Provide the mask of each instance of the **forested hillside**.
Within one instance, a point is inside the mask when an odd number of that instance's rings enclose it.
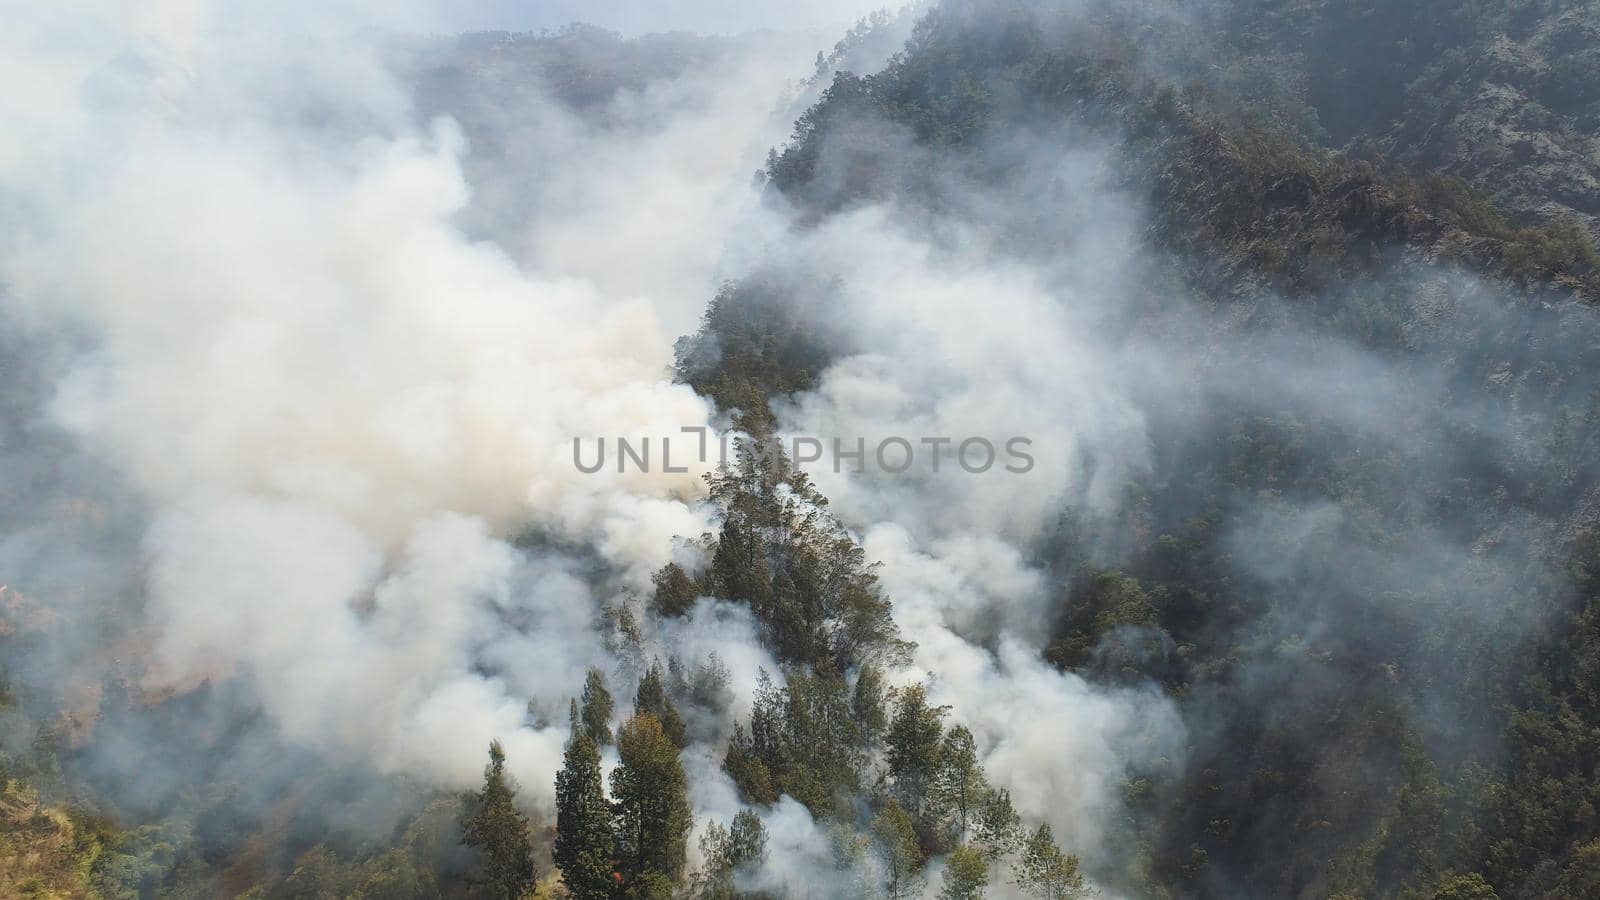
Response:
[[[1205,410],[1202,431],[1185,421],[1154,441],[1160,465],[1131,486],[1123,522],[1064,524],[1043,552],[1062,580],[1051,662],[1099,679],[1154,678],[1180,699],[1195,725],[1187,769],[1178,779],[1133,779],[1130,826],[1156,873],[1140,892],[1215,895],[1465,896],[1479,877],[1508,896],[1583,896],[1593,883],[1579,786],[1589,779],[1579,687],[1587,591],[1582,573],[1592,540],[1594,470],[1580,435],[1592,432],[1594,244],[1576,221],[1520,218],[1455,176],[1504,187],[1491,164],[1442,163],[1438,146],[1403,131],[1422,118],[1410,104],[1445,101],[1417,80],[1472,56],[1481,29],[1500,42],[1508,20],[1528,32],[1579,31],[1594,20],[1525,8],[1482,15],[1401,5],[1225,10],[1226,40],[1270,95],[1228,96],[1228,82],[1172,83],[1133,38],[1141,18],[1114,4],[1043,26],[1037,9],[946,4],[923,21],[905,56],[870,78],[840,77],[771,168],[774,185],[820,216],[888,195],[903,203],[939,205],[942,183],[899,155],[857,154],[850,184],[832,183],[819,163],[830,144],[853,149],[853,120],[864,116],[901,125],[927,153],[1006,188],[986,141],[1054,114],[1116,141],[1114,183],[1149,200],[1155,284],[1193,292],[1230,324],[1204,337],[1221,349],[1280,339],[1279,322],[1348,341],[1400,371],[1379,377],[1373,388],[1438,393],[1441,409],[1402,411],[1408,398],[1363,396],[1387,422],[1341,422],[1320,388],[1300,398],[1237,382],[1196,400]],[[1433,52],[1363,67],[1354,48],[1408,47],[1422,32]],[[1241,529],[1279,555],[1268,574],[1239,559]],[[1107,528],[1120,552],[1102,559],[1080,539],[1084,528]],[[1133,321],[1160,319],[1161,295],[1125,298]],[[1463,269],[1497,276],[1491,301],[1476,300]],[[1418,563],[1436,539],[1460,554]],[[1129,640],[1128,628],[1154,629],[1160,640]]]
[[[1589,898],[1600,889],[1600,6],[1586,1],[945,0],[863,20],[830,49],[780,35],[622,37],[593,29],[391,41],[303,99],[293,86],[324,65],[217,52],[166,68],[148,47],[89,78],[137,84],[84,108],[119,125],[65,136],[67,166],[8,147],[3,188],[23,201],[0,259],[0,499],[0,897],[492,897]],[[968,467],[967,438],[1027,441],[1027,468]],[[660,468],[627,471],[620,438],[652,438]],[[883,440],[905,440],[907,468],[885,463]]]

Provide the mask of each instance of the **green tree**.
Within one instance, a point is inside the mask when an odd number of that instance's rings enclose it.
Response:
[[[675,563],[670,563],[653,576],[654,591],[652,597],[652,604],[659,615],[670,617],[680,616],[687,612],[701,593],[694,581],[683,568]]]
[[[768,839],[765,827],[756,813],[750,810],[741,810],[733,819],[725,849],[725,857],[736,869],[743,866],[757,866],[765,859]]]
[[[988,862],[979,850],[961,845],[946,857],[939,900],[976,900],[983,897],[988,881]]]
[[[831,672],[810,673],[797,669],[787,672],[787,684],[779,688],[763,670],[758,677],[748,728],[737,724],[723,765],[748,800],[769,804],[785,793],[802,803],[819,819],[834,814],[840,803],[860,792],[861,772],[867,758],[867,747],[853,706],[851,687],[845,678]]]
[[[895,795],[913,818],[921,820],[926,816],[931,789],[938,770],[942,731],[941,721],[946,709],[928,705],[924,685],[915,685],[901,692],[893,719],[885,737],[888,764]]]
[[[896,800],[891,799],[872,821],[872,836],[884,867],[884,886],[888,900],[899,900],[919,895],[921,890],[921,872],[922,858],[914,825],[910,816]]]
[[[472,879],[498,900],[516,900],[530,894],[536,882],[537,875],[533,859],[527,819],[517,810],[514,800],[517,789],[513,779],[505,771],[505,756],[500,741],[491,742],[483,789],[471,799],[469,811],[462,823],[462,842],[478,850],[480,855],[479,869]]]
[[[1550,894],[1550,900],[1576,900],[1600,896],[1600,840],[1591,840],[1575,848],[1571,854],[1570,859]],[[1460,895],[1475,900],[1499,900],[1491,890],[1477,897],[1467,894]],[[1475,874],[1463,878],[1475,879],[1487,887],[1482,877]],[[1447,900],[1459,900],[1455,896]]]
[[[582,696],[581,716],[583,723],[598,746],[606,746],[612,743],[613,738],[609,725],[614,709],[614,699],[607,688],[603,674],[599,668],[590,668],[587,673]]]
[[[735,783],[743,797],[750,802],[770,805],[778,801],[779,795],[769,767],[758,754],[753,740],[747,733],[742,724],[736,722],[723,763],[723,769]]]
[[[1041,824],[1025,844],[1017,869],[1016,883],[1024,891],[1043,900],[1075,900],[1089,896],[1076,856],[1064,854],[1055,843],[1049,824]]]
[[[723,524],[707,576],[711,591],[718,597],[746,602],[764,621],[772,605],[772,574],[764,555],[765,549],[760,540],[760,533],[741,515],[733,514],[731,509]]]
[[[874,745],[883,734],[888,723],[885,707],[885,692],[882,673],[876,666],[864,666],[858,674],[853,688],[851,704],[857,728],[863,747]]]
[[[1434,892],[1429,900],[1499,900],[1498,895],[1480,874],[1473,873],[1465,875],[1458,875],[1445,879]],[[1593,897],[1595,893],[1580,893],[1562,896],[1580,897],[1584,896]]]
[[[556,776],[557,829],[554,848],[554,858],[567,888],[577,900],[601,900],[612,895],[615,851],[611,808],[605,796],[600,768],[600,755],[591,731],[580,723],[573,731],[566,748],[563,767]]]
[[[956,725],[943,738],[939,754],[937,771],[932,786],[933,805],[941,818],[948,818],[958,843],[966,843],[969,830],[981,804],[989,792],[983,769],[978,762],[974,738],[966,726]]]
[[[730,827],[725,828],[716,822],[710,823],[699,844],[705,861],[705,870],[696,876],[694,894],[700,900],[734,900],[738,898],[756,896],[736,891],[734,886],[736,873],[757,870],[766,855],[767,836],[764,826],[754,811],[744,810],[736,815]]]
[[[974,827],[975,843],[980,846],[991,860],[1010,855],[1020,849],[1022,834],[1021,821],[1012,804],[1009,792],[1005,790],[992,790],[987,793],[977,811]]]
[[[617,820],[618,857],[624,885],[630,896],[652,896],[664,884],[669,892],[683,874],[687,836],[692,826],[685,775],[678,757],[678,749],[654,716],[644,712],[633,717],[619,729],[617,742],[620,762],[611,777]]]
[[[654,663],[640,681],[635,698],[635,715],[649,715],[655,719],[678,750],[688,745],[685,724],[667,693],[660,663]]]
[[[811,674],[795,671],[788,674],[780,717],[785,734],[788,766],[779,787],[805,803],[815,815],[828,815],[836,798],[855,794],[860,788],[859,770],[864,763],[860,733],[852,710],[849,686],[843,677],[831,673]]]
[[[722,467],[708,479],[711,500],[724,510],[722,527],[702,588],[714,596],[748,604],[761,623],[764,642],[784,665],[842,673],[870,661],[902,658],[910,647],[899,638],[889,604],[863,551],[843,527],[825,511],[826,502],[802,471],[790,464],[777,440],[768,435],[737,441],[735,462]]]

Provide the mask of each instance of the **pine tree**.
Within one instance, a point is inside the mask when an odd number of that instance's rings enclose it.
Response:
[[[872,821],[873,838],[884,867],[883,887],[889,900],[897,900],[917,896],[921,893],[920,871],[922,859],[915,828],[910,816],[898,802],[891,799]]]
[[[836,797],[854,794],[860,790],[860,769],[865,763],[865,755],[861,752],[862,740],[852,711],[849,685],[843,677],[829,673],[807,674],[801,670],[789,673],[782,716],[791,753],[791,772],[814,784],[810,797],[794,796],[811,807],[814,815],[828,813]]]
[[[729,833],[726,858],[736,868],[743,866],[759,865],[765,858],[768,838],[765,827],[756,813],[750,810],[742,810],[734,817]]]
[[[716,821],[711,821],[701,838],[699,846],[705,862],[704,870],[695,874],[692,895],[696,900],[733,900],[734,895],[732,866],[727,863],[727,846],[729,842],[729,831]]]
[[[687,612],[699,596],[699,588],[685,570],[676,563],[669,563],[652,577],[654,591],[652,597],[652,604],[659,615],[667,617],[681,616]]]
[[[742,724],[736,722],[722,766],[747,801],[769,805],[778,802],[779,796],[769,767],[757,754],[753,740],[747,735]]]
[[[784,454],[780,442],[768,436],[736,443],[736,461],[709,477],[710,498],[724,510],[722,529],[700,586],[710,595],[748,604],[761,623],[763,639],[781,663],[841,674],[863,663],[904,659],[911,646],[899,638],[889,602],[878,583],[875,567],[866,562],[865,553],[838,521],[825,512],[826,500]]]
[[[864,666],[858,674],[852,692],[852,710],[863,748],[872,746],[879,740],[888,724],[884,701],[884,685],[881,671],[876,666]]]
[[[734,887],[735,875],[742,870],[752,870],[758,867],[765,856],[767,840],[765,828],[756,814],[749,810],[743,810],[736,815],[730,827],[725,828],[716,822],[710,823],[699,844],[705,861],[705,870],[696,877],[694,893],[697,900],[731,900],[735,898],[753,896],[737,892]]]
[[[1049,824],[1042,824],[1027,841],[1017,868],[1017,884],[1026,892],[1043,900],[1079,900],[1090,895],[1081,872],[1078,857],[1065,854],[1056,846]]]
[[[962,846],[951,852],[946,859],[939,900],[977,900],[983,896],[988,880],[988,864],[982,853],[971,847]]]
[[[710,591],[716,596],[748,603],[756,614],[765,621],[772,604],[772,573],[767,563],[757,530],[746,522],[745,517],[730,510],[724,521],[710,567],[705,576]]]
[[[1022,836],[1021,821],[1012,804],[1008,790],[992,790],[987,793],[978,809],[974,825],[975,841],[992,861],[1009,855],[1020,849]]]
[[[529,894],[536,883],[537,875],[533,860],[527,819],[517,810],[514,800],[517,789],[513,779],[505,771],[505,754],[497,739],[491,743],[489,750],[490,762],[486,767],[484,788],[472,800],[470,812],[462,822],[463,843],[477,849],[481,856],[480,872],[473,879],[498,900],[517,900]]]
[[[582,695],[581,719],[597,746],[606,746],[612,744],[613,738],[609,725],[614,709],[614,700],[607,688],[603,673],[597,668],[589,668]]]
[[[613,863],[615,854],[611,808],[604,794],[598,749],[589,729],[579,722],[574,728],[566,749],[563,768],[556,777],[557,830],[553,855],[567,888],[577,900],[603,900],[614,893]]]
[[[971,733],[965,726],[956,725],[946,734],[941,744],[938,767],[932,787],[933,802],[941,817],[947,818],[958,843],[966,843],[969,829],[983,800],[988,793],[988,787],[983,770],[977,759],[975,742]]]
[[[946,708],[927,705],[925,688],[921,685],[915,685],[902,692],[885,739],[890,774],[894,780],[894,793],[913,818],[920,820],[926,815],[929,797],[938,766],[942,732],[941,720]]]
[[[687,836],[692,826],[685,774],[678,758],[678,749],[654,716],[644,712],[631,718],[618,732],[619,765],[611,775],[617,820],[618,854],[625,887],[631,896],[655,896],[663,890],[669,892],[683,874]]]
[[[635,698],[635,715],[649,715],[655,719],[675,746],[680,750],[687,745],[686,729],[682,719],[667,693],[660,664],[656,662],[640,681]]]

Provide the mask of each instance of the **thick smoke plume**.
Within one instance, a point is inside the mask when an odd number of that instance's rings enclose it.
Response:
[[[19,109],[27,125],[7,137],[5,189],[18,212],[9,218],[2,269],[10,329],[72,336],[75,350],[40,393],[36,428],[71,440],[131,491],[149,518],[136,528],[146,649],[134,664],[139,689],[159,695],[211,680],[243,679],[287,741],[457,787],[473,780],[489,738],[501,737],[536,802],[544,803],[565,732],[564,709],[585,668],[607,659],[595,622],[602,604],[641,586],[673,554],[673,538],[706,530],[698,470],[683,474],[580,474],[570,462],[574,435],[671,433],[709,419],[707,403],[667,378],[673,336],[690,324],[718,264],[714,248],[739,208],[727,185],[746,185],[762,146],[731,141],[708,150],[707,132],[760,137],[790,64],[733,53],[721,71],[742,89],[714,95],[715,78],[619,99],[620,115],[647,123],[624,135],[588,126],[535,87],[516,117],[555,157],[604,161],[634,147],[648,164],[629,178],[648,198],[683,197],[667,210],[609,188],[615,168],[523,173],[586,198],[589,220],[539,209],[520,233],[471,240],[458,223],[474,202],[462,165],[472,150],[451,118],[417,122],[408,91],[371,41],[300,46],[284,37],[195,26],[184,33],[119,34],[121,23],[63,14],[27,19],[23,75],[72,74],[54,109]],[[38,546],[9,576],[20,590],[55,562]],[[544,545],[585,547],[586,561],[556,549],[521,551],[509,542],[530,529]],[[60,48],[55,28],[81,26],[99,41]],[[7,99],[26,104],[25,77]],[[82,616],[111,598],[86,596]]]
[[[686,761],[697,819],[728,821],[742,806],[719,760],[733,718],[746,716],[759,671],[778,672],[746,607],[701,597],[687,617],[622,627],[667,561],[699,566],[698,539],[718,526],[702,482],[712,459],[681,473],[576,469],[573,438],[679,435],[684,426],[728,427],[709,401],[672,378],[673,347],[728,278],[780,283],[827,332],[848,336],[811,389],[775,404],[781,432],[830,438],[1027,438],[1032,471],[964,473],[951,455],[902,475],[807,468],[880,573],[912,655],[887,675],[895,685],[921,684],[973,733],[990,778],[1098,873],[1127,855],[1114,828],[1128,777],[1182,770],[1186,751],[1206,737],[1155,684],[1091,682],[1042,658],[1068,577],[1049,555],[1069,531],[1082,562],[1120,561],[1135,488],[1172,480],[1175,462],[1156,453],[1241,411],[1312,410],[1376,452],[1414,463],[1393,490],[1401,512],[1487,456],[1541,459],[1536,396],[1514,423],[1463,398],[1448,350],[1469,320],[1487,322],[1465,343],[1487,353],[1498,330],[1522,327],[1481,281],[1427,264],[1394,277],[1416,293],[1408,336],[1431,357],[1415,366],[1293,320],[1219,316],[1202,298],[1162,294],[1145,203],[1111,177],[1117,136],[1074,124],[969,150],[1005,178],[971,179],[959,161],[924,158],[908,132],[884,121],[858,122],[880,152],[902,159],[900,194],[818,218],[752,180],[800,107],[817,96],[814,38],[762,34],[723,39],[696,62],[597,99],[484,62],[502,94],[460,94],[458,44],[415,35],[457,19],[418,11],[382,22],[342,13],[290,36],[207,4],[162,4],[138,15],[92,6],[26,13],[1,43],[0,113],[16,125],[0,138],[0,354],[20,375],[4,398],[6,476],[20,484],[1,520],[0,579],[65,622],[19,659],[33,685],[123,682],[154,711],[200,696],[251,723],[228,753],[291,780],[298,768],[367,764],[377,773],[455,790],[475,783],[490,739],[502,740],[531,810],[548,818],[572,699],[590,666],[608,672],[624,707],[648,658],[724,668],[729,697],[689,716]],[[1290,594],[1308,567],[1325,566],[1324,593],[1283,597],[1313,638],[1346,639],[1345,604],[1356,594],[1449,596],[1457,622],[1484,614],[1506,584],[1465,534],[1411,528],[1406,545],[1373,551],[1337,504],[1262,494],[1241,500],[1261,527],[1236,530],[1233,575]],[[807,880],[832,863],[828,834],[788,798],[763,813],[772,840],[760,887]],[[123,724],[101,767],[131,747],[163,760],[161,729]],[[128,790],[129,803],[152,805],[183,776],[176,762]],[[1172,656],[1167,636],[1132,628],[1122,639]],[[107,647],[96,629],[107,612],[131,624]],[[1435,432],[1472,435],[1458,450],[1417,438]],[[845,160],[860,148],[824,144],[822,158]],[[1550,312],[1588,334],[1592,315]],[[405,37],[356,30],[375,23],[410,30]],[[1428,614],[1396,601],[1396,621]],[[938,204],[907,199],[937,184]]]
[[[712,420],[709,404],[667,376],[673,337],[688,330],[720,279],[761,265],[785,229],[782,211],[761,208],[749,176],[786,130],[785,83],[811,71],[812,44],[766,37],[729,42],[710,66],[616,95],[599,110],[573,107],[536,82],[517,85],[515,110],[427,85],[429,61],[445,45],[311,29],[316,40],[243,27],[217,8],[128,20],[91,8],[24,16],[4,106],[18,122],[0,153],[10,208],[0,260],[8,330],[44,342],[17,352],[43,382],[19,420],[102,470],[98,480],[64,479],[60,491],[117,520],[127,565],[118,578],[57,601],[75,622],[117,605],[137,623],[127,656],[37,654],[27,661],[75,681],[113,670],[154,702],[212,683],[267,716],[261,740],[454,788],[473,782],[489,739],[501,739],[534,807],[545,813],[565,731],[565,708],[589,665],[629,678],[608,651],[607,610],[648,589],[648,575],[712,525],[699,502],[703,465],[685,474],[580,474],[570,461],[573,436],[670,434]],[[904,681],[927,676],[979,735],[990,763],[1034,818],[1050,818],[1074,844],[1090,850],[1128,752],[1167,753],[1177,726],[1154,696],[1104,694],[1036,658],[1044,584],[1010,543],[958,536],[998,531],[1018,497],[1048,498],[1066,489],[1082,419],[1032,435],[1046,451],[1051,487],[993,485],[959,518],[887,514],[845,483],[836,485],[920,650]],[[975,272],[949,283],[912,239],[889,235],[872,272],[849,272],[850,292],[905,291],[956,335],[973,297],[1004,291],[1010,315],[1058,315],[1029,271]],[[862,379],[891,383],[863,359],[830,370],[820,395],[851,416],[812,423],[846,433],[1029,429],[1032,424],[932,382],[904,384],[928,409],[860,408],[840,399]],[[749,618],[735,607],[709,607],[646,638],[655,652],[721,660],[741,693],[773,662],[757,649]],[[775,879],[824,857],[828,842],[791,803],[771,813]],[[59,589],[63,553],[12,534],[9,577],[24,591]],[[700,811],[726,819],[737,807],[710,743],[690,750]],[[1055,360],[1007,387],[1013,405],[1096,360]],[[1016,349],[1001,334],[966,347],[954,365],[978,372]],[[857,267],[843,244],[815,247],[820,259]],[[921,341],[910,334],[881,351],[902,362]],[[1104,429],[1130,415],[1108,398]],[[726,735],[725,720],[697,730],[709,741]]]

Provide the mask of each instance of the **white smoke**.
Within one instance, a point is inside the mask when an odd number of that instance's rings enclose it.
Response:
[[[1053,215],[1066,217],[1049,267],[1024,261],[1004,246],[999,229],[927,219],[881,204],[831,217],[802,241],[806,262],[837,278],[839,301],[828,308],[863,352],[846,356],[821,374],[815,389],[780,407],[782,429],[789,434],[866,439],[867,460],[836,465],[830,445],[819,462],[804,467],[848,526],[863,534],[867,557],[883,563],[882,578],[904,636],[918,644],[911,667],[890,675],[900,684],[931,679],[931,701],[950,706],[950,719],[971,728],[992,781],[1010,792],[1027,822],[1049,821],[1061,844],[1093,866],[1109,863],[1120,848],[1106,846],[1107,823],[1118,815],[1121,783],[1133,772],[1172,765],[1180,756],[1185,732],[1174,704],[1156,688],[1109,690],[1053,668],[1041,658],[1059,600],[1059,585],[1030,562],[1031,552],[1065,509],[1103,515],[1121,508],[1127,483],[1148,468],[1149,443],[1138,388],[1171,372],[1169,365],[1118,343],[1106,323],[1135,288],[1140,205],[1095,181],[1102,164],[1091,142],[1076,135],[1064,153],[1058,144],[1036,148],[1027,161],[1074,199]],[[963,469],[958,447],[969,438],[984,438],[998,452],[994,464],[980,474]],[[904,449],[887,449],[887,472],[873,454],[879,440],[901,437],[916,449],[912,466],[896,474]],[[1024,437],[1032,465],[1006,455],[1007,440]],[[926,439],[942,440],[938,458]]]
[[[0,140],[4,191],[25,214],[8,219],[0,269],[13,314],[32,327],[77,330],[90,346],[59,385],[47,414],[133,484],[157,512],[146,536],[149,626],[155,636],[145,687],[185,689],[206,678],[246,677],[285,736],[324,751],[364,750],[380,767],[459,787],[475,780],[489,739],[500,737],[536,804],[547,800],[565,732],[565,702],[607,654],[593,624],[603,603],[648,586],[648,575],[673,556],[673,538],[710,528],[699,498],[704,464],[684,474],[579,472],[571,459],[574,437],[672,434],[710,419],[708,403],[669,379],[671,344],[714,289],[720,238],[753,200],[747,189],[773,100],[802,57],[740,56],[720,71],[737,89],[715,94],[712,78],[619,100],[621,114],[645,123],[624,136],[579,127],[555,101],[515,112],[534,131],[548,120],[554,154],[575,164],[547,175],[587,202],[584,216],[533,219],[524,259],[466,236],[455,222],[473,198],[462,167],[471,150],[451,120],[411,125],[407,88],[386,71],[372,42],[344,44],[332,30],[311,48],[215,24],[221,10],[196,6],[178,21],[126,20],[89,7],[25,15],[12,66],[31,77],[10,82],[3,105],[22,125]],[[611,575],[604,595],[559,553],[519,554],[507,541],[526,526],[559,545],[583,546]],[[49,75],[58,88],[44,105],[26,92]],[[747,654],[724,652],[744,678]],[[74,45],[59,36],[74,27],[87,36]]]
[[[134,14],[94,6],[29,13],[9,42],[0,107],[18,126],[0,138],[0,187],[17,211],[1,220],[0,273],[12,314],[30,327],[79,331],[89,347],[58,386],[48,416],[137,489],[155,512],[143,539],[151,646],[144,686],[181,692],[206,679],[243,679],[286,739],[324,753],[359,753],[381,769],[459,788],[477,780],[488,740],[499,737],[533,804],[547,812],[572,698],[590,665],[616,671],[597,623],[603,607],[645,592],[649,574],[674,556],[674,538],[711,531],[696,467],[686,473],[580,473],[572,463],[573,437],[670,434],[711,421],[709,404],[667,376],[673,337],[689,329],[721,276],[751,267],[780,223],[755,208],[748,180],[774,135],[770,114],[787,78],[807,71],[813,46],[735,54],[718,69],[616,98],[610,113],[636,127],[600,128],[546,97],[506,114],[500,131],[528,145],[531,209],[518,234],[470,235],[472,146],[449,118],[416,124],[408,91],[371,44],[326,30],[307,44],[227,18],[232,6],[189,3]],[[1025,563],[1027,544],[1063,502],[1105,506],[1143,453],[1142,424],[1113,373],[1117,359],[1088,340],[1098,305],[1062,299],[1115,291],[1118,271],[1084,269],[1075,279],[992,262],[981,250],[953,260],[869,209],[797,240],[792,250],[841,275],[841,303],[872,353],[843,360],[784,415],[788,430],[825,435],[1030,437],[1038,463],[1034,476],[944,474],[895,482],[822,474],[819,483],[883,569],[901,628],[919,651],[897,682],[936,676],[934,697],[976,732],[992,775],[1032,820],[1050,820],[1073,850],[1093,854],[1125,768],[1170,753],[1179,731],[1167,703],[1145,692],[1104,693],[1038,659],[1047,610],[1043,577]],[[735,692],[729,715],[746,716],[756,670],[774,670],[745,611],[704,601],[689,618],[647,635],[646,651],[722,660]],[[832,859],[827,836],[797,803],[767,811],[774,880],[804,879]],[[688,752],[698,818],[730,819],[738,804],[707,745]],[[1129,238],[1122,219],[1068,254],[1090,259]],[[535,550],[511,543],[531,525]]]

